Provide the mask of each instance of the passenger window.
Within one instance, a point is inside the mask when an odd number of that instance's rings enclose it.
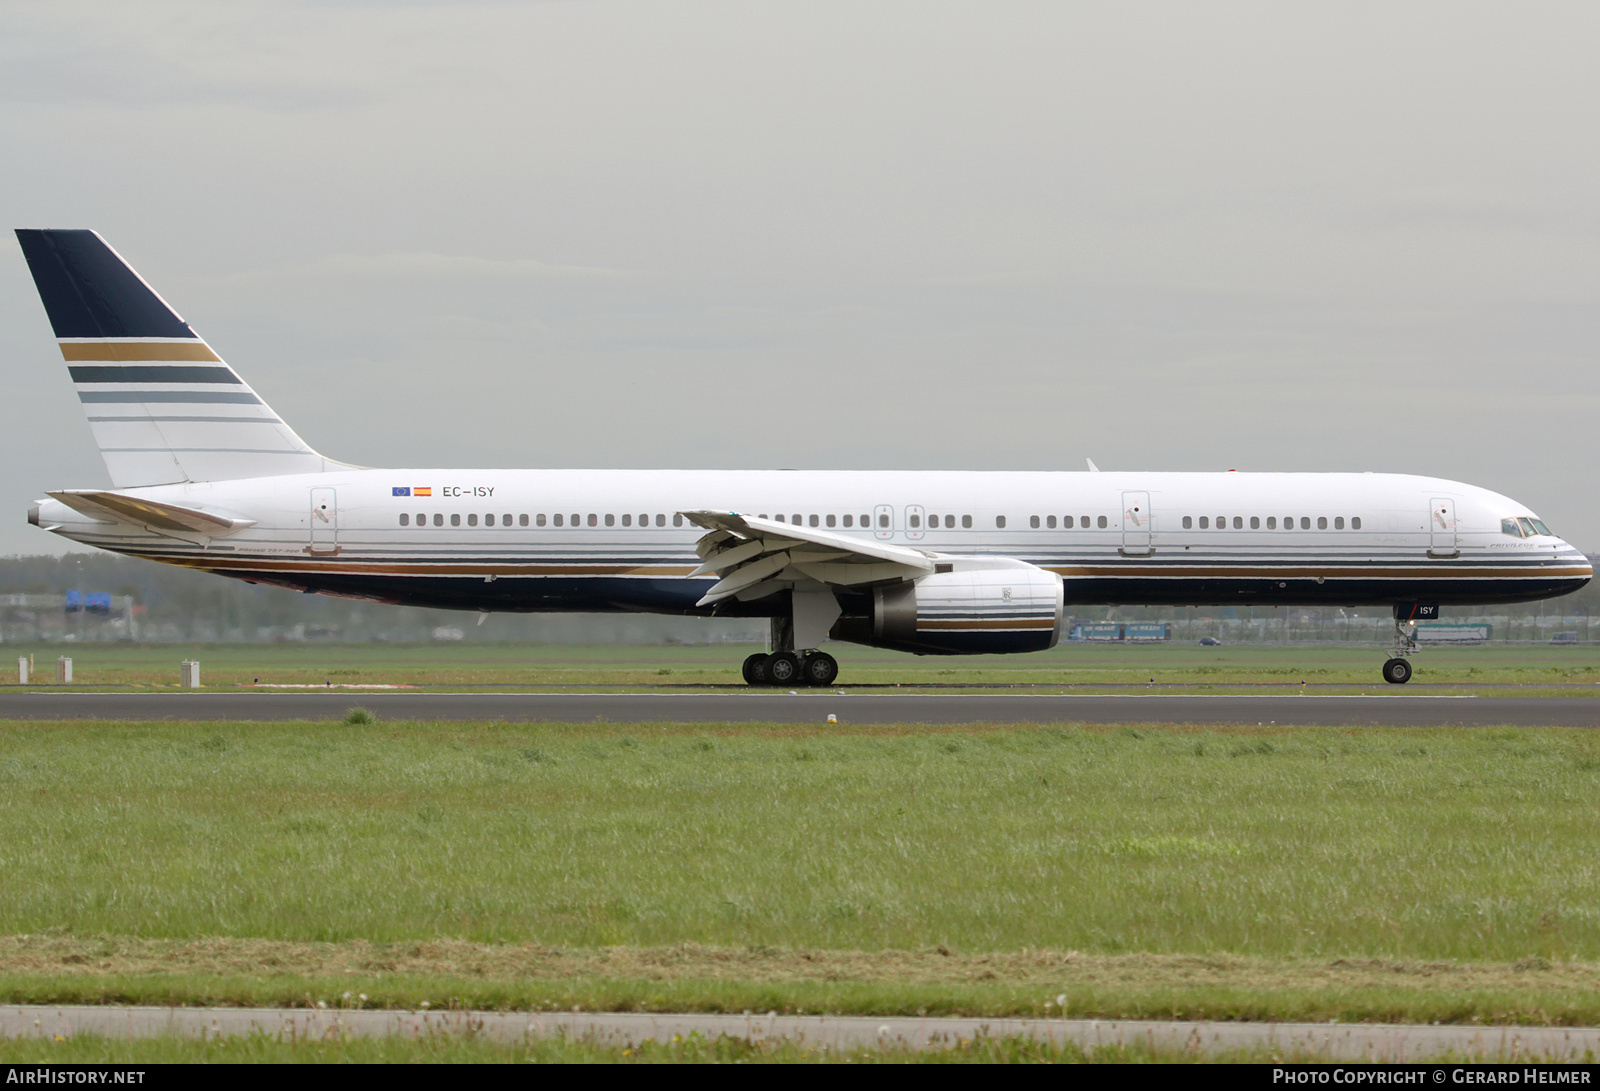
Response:
[[[580,525],[580,517],[578,513],[573,513],[570,518],[570,525],[576,527]],[[590,525],[594,525],[594,518],[591,514],[590,519]]]
[[[564,515],[558,513],[553,516],[554,526],[559,527],[564,526]]]
[[[1183,529],[1192,529],[1193,525],[1193,521],[1192,517],[1187,515],[1182,517],[1182,525]]]
[[[808,525],[814,528],[819,526],[819,517],[815,514],[809,515]]]
[[[440,512],[433,515],[433,526],[443,526],[443,516]]]
[[[1317,528],[1320,530],[1324,530],[1328,529],[1328,521],[1327,517],[1318,517],[1317,522]]]
[[[1268,517],[1266,521],[1266,528],[1269,530],[1275,530],[1277,527],[1277,517]]]
[[[1225,516],[1219,516],[1216,520],[1216,529],[1226,529],[1227,522]]]
[[[865,514],[859,515],[858,525],[863,528],[867,528],[872,524],[869,516]]]
[[[409,513],[401,513],[399,516],[399,526],[408,526],[410,521]]]
[[[657,513],[655,517],[655,525],[658,527],[664,527],[666,524],[666,519],[664,514]]]
[[[478,517],[476,513],[472,513],[467,515],[467,526],[478,526]]]
[[[1243,529],[1243,518],[1239,516],[1233,516],[1233,529]]]
[[[887,513],[879,515],[878,520],[879,527],[883,529],[888,529],[890,525],[890,517]]]
[[[1250,519],[1250,529],[1255,530],[1260,529],[1260,517],[1251,516]]]
[[[853,516],[848,514],[847,514],[842,517],[842,523],[845,528],[849,528],[853,527]]]
[[[953,529],[955,526],[955,516],[947,514],[943,517],[944,523],[944,527],[947,529]]]
[[[1002,515],[996,517],[995,524],[997,528],[1003,529],[1006,525],[1006,517]]]
[[[461,526],[461,517],[459,513],[450,515],[450,524],[455,527]]]
[[[1362,525],[1361,518],[1359,517],[1351,517],[1351,528],[1355,530],[1360,530]]]
[[[1345,525],[1344,517],[1335,517],[1334,522],[1334,527],[1336,530],[1340,530],[1344,529]]]
[[[649,518],[648,514],[641,514],[638,518],[638,525],[641,527],[647,527],[649,524]]]
[[[537,526],[542,527],[546,525],[546,518],[545,514],[541,513],[536,516],[536,522]],[[528,525],[528,517],[524,515],[520,517],[520,524],[524,526]]]
[[[598,525],[598,516],[594,513],[589,513],[587,517],[587,526],[594,527]]]
[[[1102,515],[1097,518],[1097,527],[1104,530],[1108,525],[1107,516]]]
[[[1039,516],[1035,515],[1030,517],[1030,527],[1037,530],[1041,525]]]
[[[1203,516],[1199,518],[1199,529],[1209,529],[1209,517]]]
[[[972,526],[972,517],[969,515],[962,515],[962,527],[969,530]]]
[[[632,515],[626,513],[621,516],[622,526],[627,527],[632,525]]]
[[[496,518],[494,514],[490,513],[485,515],[485,526],[492,526],[496,525]]]
[[[1310,517],[1301,517],[1300,522],[1300,528],[1303,530],[1310,530]]]
[[[1057,516],[1051,515],[1046,517],[1046,525],[1048,529],[1055,529],[1057,522]]]
[[[775,521],[781,523],[785,523],[786,521],[785,516],[781,513],[779,513],[774,516]]]
[[[834,528],[836,525],[836,515],[830,514],[826,516],[825,524],[829,528]]]
[[[607,513],[604,517],[604,522],[607,527],[615,526],[615,518],[613,514]]]
[[[416,524],[419,526],[423,526],[427,524],[428,520],[426,513],[418,513],[416,516]]]
[[[683,524],[683,516],[679,513],[674,513],[673,518],[673,527],[681,527]]]
[[[801,525],[803,521],[801,514],[796,513],[792,517],[792,523],[795,525]]]

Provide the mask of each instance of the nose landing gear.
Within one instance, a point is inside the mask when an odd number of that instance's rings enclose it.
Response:
[[[1416,652],[1418,646],[1415,636],[1417,617],[1438,617],[1438,606],[1396,605],[1394,609],[1395,639],[1390,656],[1383,665],[1382,676],[1386,682],[1397,685],[1404,684],[1411,679],[1413,671],[1408,658]]]

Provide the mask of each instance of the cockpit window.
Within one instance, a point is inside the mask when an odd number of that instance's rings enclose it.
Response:
[[[1552,531],[1541,520],[1535,519],[1524,520],[1531,524],[1535,532],[1541,535],[1548,536],[1554,536]]]
[[[1501,523],[1502,533],[1519,538],[1523,536],[1523,532],[1515,518],[1504,518]]]
[[[1527,537],[1534,536],[1537,532],[1534,528],[1530,519],[1526,517],[1519,517],[1517,521],[1522,531],[1522,536]]]

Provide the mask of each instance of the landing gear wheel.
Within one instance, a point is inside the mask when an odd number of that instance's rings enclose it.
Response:
[[[799,659],[791,652],[776,652],[767,657],[767,683],[773,685],[790,685],[799,681],[801,666]]]
[[[766,685],[770,681],[767,668],[768,655],[762,653],[755,653],[746,658],[742,666],[742,676],[747,685]]]
[[[1382,673],[1386,682],[1393,684],[1404,684],[1409,681],[1412,675],[1412,669],[1407,659],[1395,657],[1387,660],[1383,666]]]
[[[813,652],[804,659],[802,671],[805,684],[817,686],[829,686],[837,679],[839,667],[836,660],[829,654],[822,652]]]

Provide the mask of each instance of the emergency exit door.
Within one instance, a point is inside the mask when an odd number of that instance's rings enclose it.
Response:
[[[307,552],[335,554],[339,549],[337,541],[337,509],[336,490],[327,486],[310,489],[309,543]]]
[[[1153,552],[1151,515],[1149,493],[1142,492],[1123,492],[1122,497],[1123,506],[1121,531],[1122,543],[1120,550],[1124,555],[1135,556],[1147,555]]]

